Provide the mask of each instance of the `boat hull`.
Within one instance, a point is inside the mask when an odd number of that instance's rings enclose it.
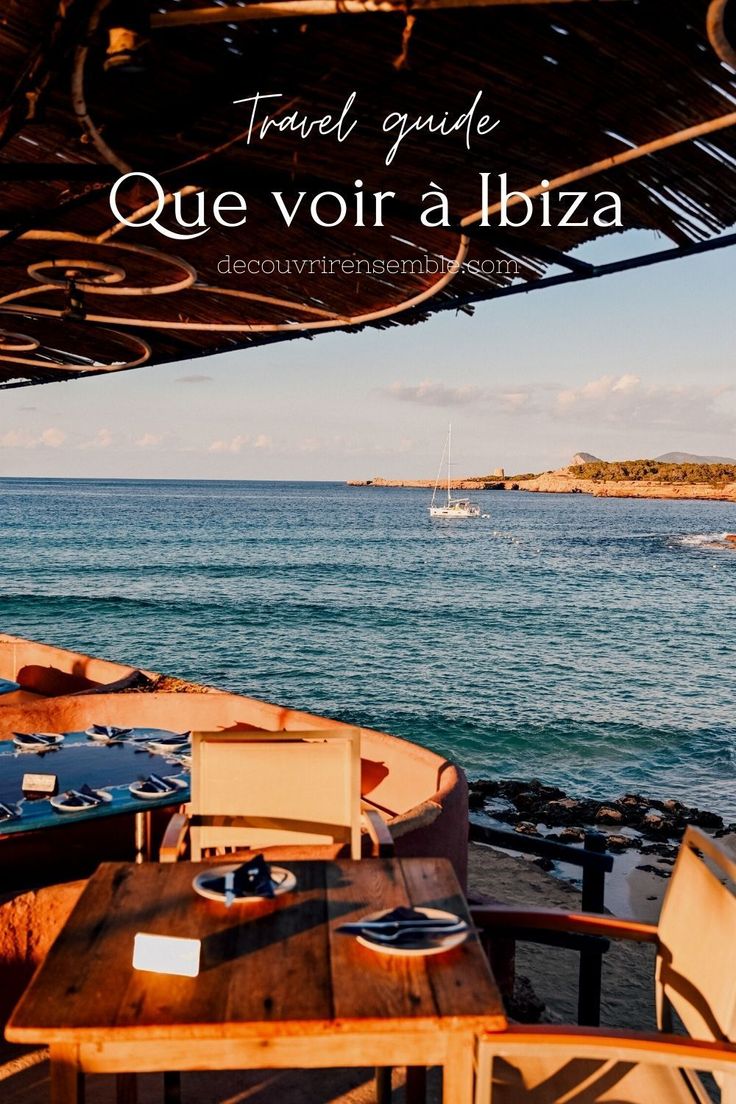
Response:
[[[459,518],[476,518],[481,516],[480,506],[472,504],[467,507],[458,508],[451,506],[430,507],[430,517],[450,519]]]

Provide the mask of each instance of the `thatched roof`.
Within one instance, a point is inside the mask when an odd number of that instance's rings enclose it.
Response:
[[[608,231],[598,227],[555,227],[561,204],[553,205],[552,226],[505,230],[479,226],[479,172],[508,173],[509,186],[524,190],[571,173],[579,189],[620,193],[625,226],[659,230],[679,249],[714,239],[736,222],[736,83],[729,39],[735,17],[726,0],[625,0],[536,3],[495,0],[417,0],[405,11],[319,15],[320,0],[290,0],[291,18],[269,5],[219,0],[101,0],[9,0],[0,19],[0,235],[0,387],[188,358],[330,330],[417,323],[436,310],[455,308],[554,279],[580,279],[599,274],[567,256],[576,246]],[[168,190],[204,188],[208,209],[216,193],[234,189],[248,197],[247,224],[239,229],[212,228],[195,240],[169,240],[153,228],[116,228],[109,202],[111,186],[126,168],[154,174]],[[281,188],[291,203],[297,193],[336,189],[349,198],[359,177],[369,191],[396,191],[383,226],[321,228],[300,214],[287,229],[268,194]],[[288,108],[315,117],[340,110],[355,90],[357,127],[345,143],[270,132],[266,140],[243,141],[250,108],[232,101],[261,92],[288,95]],[[483,110],[502,122],[468,151],[462,137],[407,137],[391,165],[383,164],[390,141],[379,122],[392,111],[461,115],[482,88]],[[405,268],[397,273],[223,273],[219,261],[231,259],[397,259]],[[104,66],[111,28],[137,20],[144,66]],[[421,197],[432,181],[449,197],[452,226],[440,229],[420,225]],[[406,260],[459,257],[476,263],[446,277],[407,269]],[[153,199],[152,190],[140,181],[119,195],[126,216]],[[229,6],[224,21],[169,26],[192,8],[216,14]],[[170,204],[161,220],[173,228]]]

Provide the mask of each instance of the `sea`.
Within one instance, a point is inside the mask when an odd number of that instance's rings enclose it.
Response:
[[[578,796],[613,798],[625,792],[680,799],[736,820],[736,549],[722,538],[736,527],[736,503],[600,499],[584,496],[487,491],[478,496],[484,517],[466,520],[429,520],[426,491],[351,487],[336,483],[0,479],[0,630],[183,677],[397,734],[456,759],[472,778],[540,778]]]

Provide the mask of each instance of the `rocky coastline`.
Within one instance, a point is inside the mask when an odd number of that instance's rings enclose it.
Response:
[[[572,797],[559,787],[546,784],[538,779],[477,779],[469,783],[469,805],[471,813],[483,813],[492,821],[511,828],[519,834],[574,844],[583,842],[586,830],[595,829],[606,837],[607,849],[613,853],[637,852],[640,856],[655,856],[659,865],[651,872],[663,877],[670,875],[660,864],[671,865],[686,827],[692,823],[719,838],[736,834],[736,823],[728,823],[718,814],[687,805],[675,799],[662,800],[629,793],[607,800]],[[646,863],[637,869],[650,870]],[[553,866],[539,859],[540,865]]]
[[[720,486],[707,483],[678,483],[644,479],[628,480],[596,480],[580,477],[567,468],[551,472],[546,472],[529,479],[514,481],[515,486],[505,485],[503,489],[514,489],[540,493],[582,493],[596,497],[695,500],[736,501],[736,483],[730,483]]]
[[[348,480],[346,485],[356,487],[393,488],[408,488],[433,490],[436,481],[425,479],[403,480],[394,480],[377,477],[372,479],[362,480]],[[463,478],[450,480],[450,489],[455,490],[467,490],[474,491],[500,489],[510,489],[505,486],[506,480],[498,479]],[[442,484],[443,490],[448,485],[445,480]]]
[[[668,482],[644,479],[628,480],[597,480],[579,477],[569,467],[532,476],[503,477],[468,477],[451,481],[451,489],[469,491],[523,491],[539,493],[587,494],[596,497],[692,500],[736,501],[736,482],[719,485],[704,483]],[[347,481],[347,485],[358,487],[432,489],[435,484],[433,480],[394,480],[377,477],[373,479]]]

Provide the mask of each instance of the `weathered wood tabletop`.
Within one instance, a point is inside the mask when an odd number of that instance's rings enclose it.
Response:
[[[76,1101],[77,1071],[120,1073],[162,1070],[361,1066],[444,1066],[445,1101],[467,1104],[472,1084],[473,1041],[477,1032],[506,1028],[503,1004],[475,934],[458,948],[437,956],[385,956],[358,944],[355,938],[335,931],[343,923],[377,909],[402,905],[443,907],[468,918],[467,906],[451,866],[445,859],[380,859],[284,862],[297,876],[296,890],[274,900],[226,907],[198,896],[191,887],[194,874],[212,864],[103,864],[91,879],[72,914],[17,1007],[5,1031],[8,1041],[46,1043],[52,1047],[52,1098],[59,1104]],[[132,969],[133,938],[137,931],[202,939],[201,970],[196,979],[147,973]]]

